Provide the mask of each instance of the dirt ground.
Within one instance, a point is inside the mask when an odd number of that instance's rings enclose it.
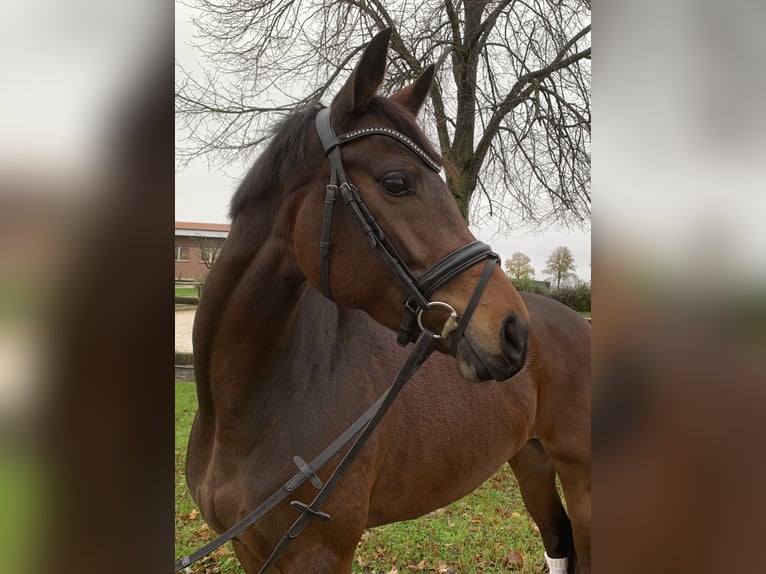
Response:
[[[192,346],[192,339],[191,335],[193,322],[196,309],[182,309],[175,311],[175,352],[191,353],[193,351]]]

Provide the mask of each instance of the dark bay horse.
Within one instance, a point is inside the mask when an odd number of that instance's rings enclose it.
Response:
[[[246,176],[231,202],[232,230],[209,276],[196,315],[193,338],[199,409],[189,439],[186,476],[190,490],[208,524],[219,533],[241,519],[295,474],[294,454],[310,461],[386,391],[409,352],[395,342],[407,293],[401,281],[370,244],[351,209],[341,199],[333,209],[330,227],[325,224],[325,193],[332,171],[315,124],[321,105],[295,111],[276,127],[271,143]],[[517,293],[498,265],[493,266],[460,341],[452,330],[433,343],[437,350],[405,387],[324,507],[333,520],[309,525],[268,572],[349,574],[357,543],[365,528],[418,517],[471,493],[507,461],[516,474],[526,506],[539,527],[552,571],[590,573],[590,326],[574,312],[547,298]],[[376,127],[405,136],[410,143],[377,132],[342,146],[344,171],[407,268],[418,278],[443,257],[474,241],[443,179],[417,151],[439,158],[414,120],[428,93],[434,70],[430,66],[412,84],[387,98],[375,95],[384,77],[389,31],[374,37],[356,68],[329,108],[330,125],[340,134]],[[297,514],[285,500],[232,541],[236,555],[248,573],[257,573]],[[489,266],[483,261],[462,270],[436,289],[430,300],[444,302],[462,316]],[[306,482],[291,499],[310,502],[316,491]],[[421,316],[426,327],[444,320],[436,309]],[[554,484],[558,474],[568,507],[565,511]],[[325,481],[340,454],[316,474]],[[325,239],[332,239],[328,255],[320,254]]]

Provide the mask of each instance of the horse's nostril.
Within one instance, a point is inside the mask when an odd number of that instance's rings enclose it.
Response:
[[[515,314],[509,314],[502,322],[500,334],[500,346],[503,353],[510,364],[519,368],[523,365],[526,359],[528,336],[528,327],[526,323],[518,318]]]

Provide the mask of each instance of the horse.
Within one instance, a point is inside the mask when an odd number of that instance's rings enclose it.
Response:
[[[267,570],[282,573],[350,573],[356,546],[366,528],[421,516],[469,494],[507,462],[515,473],[524,503],[540,531],[551,572],[590,573],[590,326],[577,313],[546,297],[520,293],[469,230],[439,170],[445,164],[415,121],[429,91],[435,69],[430,65],[411,84],[387,97],[377,94],[384,79],[390,30],[383,30],[370,41],[351,75],[327,108],[316,102],[293,111],[276,125],[269,144],[246,175],[230,201],[231,231],[208,276],[192,327],[198,407],[188,443],[186,477],[190,492],[210,528],[222,533],[260,504],[294,474],[293,456],[313,457],[338,436],[388,388],[409,353],[404,345],[426,330],[438,333],[429,344],[433,352],[400,393],[324,506],[330,522],[310,524]],[[233,539],[234,552],[247,573],[258,573],[297,515],[293,506],[283,501]],[[449,276],[433,284],[424,305],[415,305],[408,322],[413,332],[395,340],[415,284],[446,265]],[[344,453],[339,452],[315,476],[325,481]],[[315,488],[307,482],[291,494],[298,500],[310,499]],[[396,262],[381,256],[370,236],[383,239]],[[345,185],[342,201],[333,202],[340,183]],[[555,488],[558,474],[567,508]],[[464,257],[478,245],[479,258]],[[447,326],[456,314],[461,326]]]

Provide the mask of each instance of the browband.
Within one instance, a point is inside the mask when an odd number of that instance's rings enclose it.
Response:
[[[316,125],[325,154],[329,156],[332,150],[344,144],[357,139],[373,135],[379,135],[396,139],[411,151],[428,167],[436,173],[441,172],[441,166],[434,160],[419,146],[409,137],[393,129],[384,127],[362,128],[345,133],[340,136],[336,135],[331,125],[329,108],[323,108],[317,115]]]

